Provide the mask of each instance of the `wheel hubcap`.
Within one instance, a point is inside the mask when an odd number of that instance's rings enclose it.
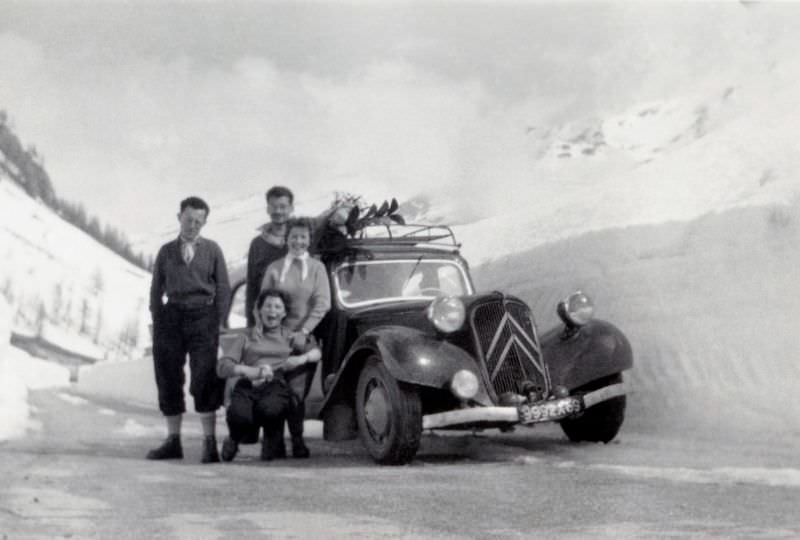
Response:
[[[372,380],[367,389],[364,406],[364,412],[367,427],[373,439],[377,441],[382,441],[389,431],[390,423],[389,414],[390,410],[385,389],[379,382]]]

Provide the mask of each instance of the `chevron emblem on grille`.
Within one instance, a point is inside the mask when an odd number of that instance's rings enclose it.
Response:
[[[499,354],[499,358],[491,374],[492,382],[506,360],[511,349],[515,346],[518,353],[533,365],[542,375],[549,387],[549,374],[541,360],[541,351],[522,326],[510,313],[506,312],[499,324],[486,353],[486,358],[491,358],[496,351],[502,349]],[[510,330],[506,341],[500,344],[506,329]]]

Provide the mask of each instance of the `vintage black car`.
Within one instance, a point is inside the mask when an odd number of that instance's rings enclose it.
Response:
[[[323,356],[306,403],[308,417],[323,419],[325,440],[344,440],[359,437],[372,458],[381,464],[403,464],[412,460],[419,448],[423,430],[504,428],[556,421],[571,441],[611,441],[616,435],[624,419],[626,399],[621,372],[632,367],[632,350],[626,337],[610,323],[592,319],[593,304],[582,292],[574,292],[555,307],[564,324],[540,334],[528,306],[518,298],[498,291],[479,293],[474,290],[467,263],[459,253],[459,245],[449,227],[386,224],[366,228],[322,256],[329,272],[333,307],[316,332],[322,343]]]

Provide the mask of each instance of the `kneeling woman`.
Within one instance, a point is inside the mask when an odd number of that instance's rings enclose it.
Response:
[[[222,340],[222,349],[217,368],[218,375],[229,380],[227,388],[232,388],[226,414],[229,436],[223,443],[222,456],[223,461],[231,461],[238,451],[238,444],[246,439],[247,435],[260,427],[264,429],[261,458],[267,460],[286,456],[283,438],[283,424],[287,416],[291,416],[297,405],[297,398],[293,386],[304,386],[309,371],[304,365],[316,363],[321,357],[321,352],[313,340],[305,344],[302,352],[293,351],[290,340],[292,333],[282,324],[290,307],[287,293],[274,289],[266,289],[258,296],[255,309],[256,325],[246,334],[230,336]]]

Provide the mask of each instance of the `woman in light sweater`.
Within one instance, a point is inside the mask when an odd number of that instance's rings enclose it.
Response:
[[[307,218],[290,218],[286,224],[288,253],[284,258],[276,260],[268,266],[260,290],[277,289],[289,295],[290,306],[284,324],[291,332],[291,343],[296,349],[303,350],[312,333],[330,308],[331,302],[330,286],[325,266],[322,262],[310,256],[309,249],[313,227],[312,221]],[[309,384],[302,391],[293,395],[297,402],[287,419],[292,440],[294,454],[301,456],[309,453],[302,441],[305,393]],[[313,365],[307,369],[307,382],[313,375]]]
[[[293,218],[287,221],[287,239],[288,255],[268,265],[261,287],[261,291],[272,288],[284,291],[290,296],[291,307],[284,325],[293,331],[293,341],[302,345],[306,337],[310,335],[330,308],[331,296],[327,273],[324,265],[308,253],[313,226],[311,220],[306,218]]]
[[[290,345],[290,332],[283,324],[291,302],[284,292],[269,288],[259,294],[254,311],[256,325],[245,334],[222,336],[221,350],[216,373],[229,381],[230,395],[226,395],[226,418],[230,434],[222,445],[222,461],[231,461],[238,451],[238,446],[254,428],[263,427],[264,433],[261,456],[263,460],[285,457],[286,453],[283,441],[283,424],[286,417],[291,414],[296,402],[293,395],[305,387],[306,366],[315,365],[322,355],[312,337],[299,351]],[[300,440],[293,448],[294,457],[308,457],[307,447],[304,455],[298,455]]]

